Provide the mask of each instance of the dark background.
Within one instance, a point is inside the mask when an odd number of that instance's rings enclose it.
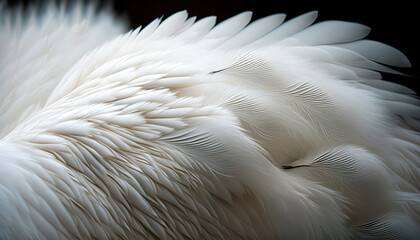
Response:
[[[166,17],[180,10],[188,10],[190,16],[195,16],[199,19],[211,15],[217,16],[219,22],[241,12],[249,10],[254,12],[253,19],[257,19],[273,13],[286,13],[288,19],[313,10],[319,10],[318,21],[327,20],[343,20],[356,22],[364,24],[372,28],[371,34],[366,38],[383,42],[399,49],[406,55],[412,64],[412,68],[405,68],[397,69],[413,77],[405,77],[383,74],[384,78],[388,80],[398,82],[411,88],[420,94],[419,73],[419,58],[418,54],[419,32],[419,8],[415,5],[415,1],[382,1],[378,3],[370,1],[310,1],[306,2],[297,0],[271,1],[246,1],[242,0],[224,1],[215,0],[211,1],[186,0],[180,1],[167,1],[163,0],[147,1],[125,0],[107,0],[99,2],[109,2],[118,14],[125,15],[133,28],[142,25],[146,25],[157,17]],[[6,0],[11,4],[21,3],[26,4],[35,0]]]

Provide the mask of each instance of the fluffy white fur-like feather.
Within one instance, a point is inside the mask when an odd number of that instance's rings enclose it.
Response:
[[[419,102],[410,90],[397,84],[383,81],[379,72],[399,73],[387,65],[410,66],[402,52],[378,42],[363,40],[370,29],[360,24],[337,21],[314,23],[318,12],[311,12],[287,21],[282,13],[251,22],[252,13],[245,12],[216,25],[214,16],[196,21],[184,11],[121,35],[125,26],[105,10],[95,10],[94,6],[79,3],[72,9],[54,4],[42,10],[28,10],[28,20],[20,13],[1,5],[0,12],[0,65],[0,239],[325,239],[415,239],[420,232],[420,184],[420,142],[418,118]]]

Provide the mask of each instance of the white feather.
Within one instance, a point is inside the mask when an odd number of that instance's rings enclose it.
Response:
[[[277,42],[298,32],[304,29],[310,25],[316,20],[318,13],[317,11],[313,11],[308,13],[307,13],[290,20],[286,22],[276,29],[269,34],[262,38],[260,42],[256,42],[256,43],[261,44],[271,44]]]
[[[303,30],[294,35],[293,34],[293,38],[297,38],[307,45],[330,44],[353,41],[358,40],[366,36],[370,32],[370,28],[360,24],[340,21],[326,21],[319,23],[315,24],[310,27]]]
[[[249,22],[251,20],[252,14],[251,12],[246,12],[239,14],[219,24],[209,31],[205,38],[209,39],[213,38],[218,39],[216,38],[221,38],[225,39],[230,37],[232,36],[244,28]]]
[[[252,13],[244,12],[215,26],[215,16],[196,21],[184,11],[119,36],[125,25],[105,11],[96,11],[92,5],[79,3],[72,9],[52,4],[41,13],[28,9],[26,18],[19,12],[0,4],[0,66],[0,239],[331,239],[414,239],[420,232],[420,202],[419,121],[419,102],[409,88],[381,80],[380,72],[397,73],[391,66],[410,66],[407,58],[398,50],[378,42],[363,40],[370,30],[363,25],[339,21],[327,21],[312,25],[318,12],[311,12],[284,22],[284,14],[276,14],[250,23]]]
[[[231,38],[227,41],[222,44],[221,47],[227,49],[232,49],[244,46],[247,44],[255,41],[261,37],[272,31],[277,27],[283,22],[285,18],[285,14],[275,14],[277,15],[272,15],[258,20],[253,22],[236,35]]]
[[[411,65],[408,59],[398,50],[388,45],[378,42],[370,40],[362,40],[354,42],[340,45],[340,47],[346,48],[362,54],[364,56],[371,60],[397,67],[410,67]]]

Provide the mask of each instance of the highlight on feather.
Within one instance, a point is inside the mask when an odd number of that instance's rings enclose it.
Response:
[[[382,79],[381,72],[401,74],[392,67],[409,67],[410,63],[403,53],[383,43],[364,39],[371,29],[361,24],[334,20],[315,23],[318,13],[314,11],[286,20],[286,14],[276,14],[252,21],[252,12],[245,12],[217,24],[215,17],[197,19],[182,11],[126,33],[125,23],[105,9],[97,9],[90,3],[79,2],[73,7],[57,4],[26,10],[25,14],[9,8],[3,1],[0,5],[0,190],[0,239],[308,239],[416,239],[420,234],[420,144],[419,101],[411,89]]]

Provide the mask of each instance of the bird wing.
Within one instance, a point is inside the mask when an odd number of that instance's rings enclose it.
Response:
[[[318,13],[311,12],[285,22],[284,15],[273,15],[250,24],[251,13],[245,12],[216,25],[213,16],[196,22],[184,10],[162,21],[158,18],[143,29],[139,28],[110,41],[86,55],[70,68],[47,97],[44,105],[10,132],[4,141],[18,143],[33,156],[41,156],[32,161],[44,168],[50,161],[55,163],[56,172],[66,172],[57,188],[61,201],[48,199],[46,193],[39,194],[49,205],[81,213],[69,215],[78,226],[78,235],[100,237],[112,236],[175,237],[212,238],[257,236],[292,238],[342,238],[379,236],[384,227],[395,236],[409,237],[418,230],[414,222],[419,220],[417,197],[419,193],[419,135],[411,129],[419,125],[413,114],[418,110],[418,102],[405,87],[381,81],[380,71],[397,73],[384,65],[408,66],[408,61],[398,50],[380,43],[362,40],[370,30],[363,25],[337,21],[322,22],[312,25]],[[59,227],[64,235],[76,234],[75,230]],[[2,164],[25,165],[22,160]],[[40,205],[36,207],[42,215],[46,206]],[[58,227],[53,219],[46,226]],[[47,227],[41,234],[51,233]],[[399,232],[403,225],[409,230]]]

